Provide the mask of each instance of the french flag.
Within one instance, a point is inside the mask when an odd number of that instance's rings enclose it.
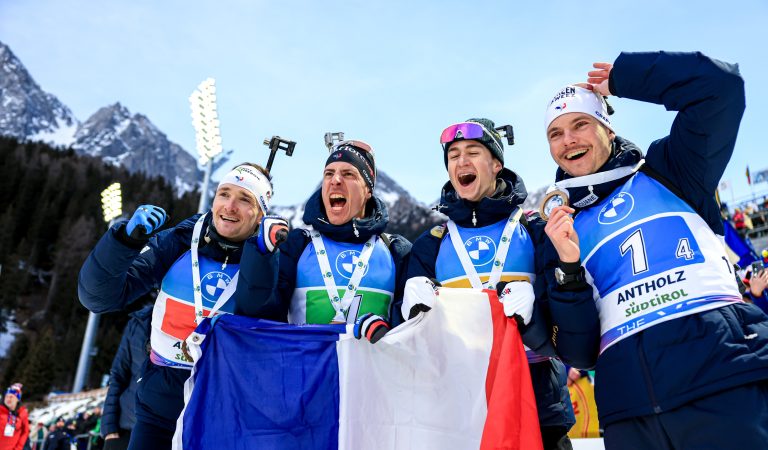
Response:
[[[441,288],[434,308],[393,329],[375,345],[352,338],[347,325],[316,325],[294,326],[227,314],[203,322],[187,341],[196,364],[185,387],[185,407],[177,423],[173,449],[326,449],[330,450],[471,449],[542,449],[542,443],[528,365],[515,320],[506,318],[495,292],[487,290]]]

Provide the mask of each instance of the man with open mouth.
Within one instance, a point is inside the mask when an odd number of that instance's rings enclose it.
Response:
[[[531,377],[536,398],[544,449],[572,449],[567,433],[575,421],[566,382],[566,372],[563,363],[543,354],[553,354],[548,332],[537,328],[533,310],[535,299],[547,295],[538,288],[534,291],[537,270],[534,251],[538,252],[544,237],[542,220],[534,218],[528,219],[520,207],[527,196],[523,181],[516,173],[504,167],[503,139],[491,120],[480,118],[454,124],[444,129],[441,139],[449,181],[444,185],[438,210],[449,217],[449,222],[425,232],[415,241],[408,264],[406,292],[415,292],[434,279],[445,287],[490,289],[499,291],[507,315],[518,319],[525,344],[534,351],[527,349]],[[407,298],[402,308],[403,318],[410,318],[412,310],[430,306],[418,303],[412,306]],[[569,339],[567,331],[559,339]],[[578,336],[570,342],[578,342]]]
[[[237,277],[241,269],[252,268],[256,276],[251,278],[251,294],[257,298],[268,297],[274,293],[277,258],[274,252],[289,227],[283,219],[267,215],[273,191],[269,173],[259,165],[245,163],[237,166],[223,177],[219,184],[210,211],[187,219],[172,228],[159,231],[167,219],[165,211],[155,205],[141,205],[128,221],[119,221],[107,231],[87,258],[80,272],[78,290],[81,303],[95,313],[127,310],[138,299],[153,290],[159,289],[152,313],[149,360],[143,366],[136,394],[136,423],[130,437],[129,450],[170,449],[177,420],[184,405],[184,383],[190,375],[193,362],[186,350],[185,341],[203,319],[221,313],[235,313],[235,302],[230,298],[236,286],[231,281]],[[260,250],[247,261],[241,261],[242,248],[247,239]]]
[[[358,323],[356,338],[364,337],[374,343],[389,330],[393,299],[401,297],[402,283],[398,282],[404,274],[404,260],[411,247],[410,242],[402,236],[385,234],[389,218],[385,204],[373,194],[376,178],[374,151],[370,145],[362,141],[346,140],[332,146],[324,168],[321,188],[312,195],[305,205],[303,219],[308,228],[292,230],[280,248],[280,267],[276,302],[257,304],[251,302],[247,287],[238,288],[235,298],[246,315],[298,324]],[[246,245],[244,259],[254,254],[250,245]]]
[[[757,306],[743,302],[723,242],[723,226],[714,194],[735,147],[738,130],[745,107],[744,83],[737,66],[712,59],[700,53],[621,53],[614,63],[595,62],[585,84],[566,85],[549,101],[544,118],[551,157],[559,166],[553,188],[567,191],[571,206],[555,206],[545,229],[560,257],[546,277],[555,292],[566,277],[586,281],[594,293],[592,317],[573,314],[575,303],[554,294],[549,301],[553,330],[580,326],[586,321],[600,321],[594,345],[581,348],[584,369],[596,366],[596,403],[607,449],[723,449],[766,448],[768,434],[768,318]],[[677,112],[668,135],[651,143],[645,155],[633,143],[616,135],[604,97],[609,94],[662,105]]]

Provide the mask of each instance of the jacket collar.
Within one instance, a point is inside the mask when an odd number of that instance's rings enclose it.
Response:
[[[445,214],[458,225],[464,227],[482,227],[507,219],[514,209],[523,203],[527,196],[527,192],[522,179],[514,172],[504,167],[497,178],[497,192],[491,197],[486,197],[477,202],[473,202],[460,198],[457,194],[455,189],[449,181],[443,186],[440,202],[435,208],[438,212]]]
[[[338,242],[362,243],[368,240],[371,236],[380,234],[384,232],[389,221],[388,212],[386,206],[379,198],[372,196],[366,204],[366,216],[361,219],[355,218],[342,225],[333,225],[328,220],[321,197],[321,189],[318,189],[310,198],[305,206],[303,221],[327,237]]]
[[[618,187],[625,183],[633,174],[624,177],[603,183],[590,186],[576,187],[567,188],[569,198],[569,202],[577,211],[599,202],[614,191]],[[618,136],[616,136],[613,143],[610,157],[597,172],[604,172],[622,167],[634,165],[638,163],[644,157],[642,151],[632,142]],[[556,181],[560,181],[575,178],[565,172],[559,167],[556,173]],[[588,197],[593,194],[597,197],[587,205],[580,208],[575,206],[579,201]]]

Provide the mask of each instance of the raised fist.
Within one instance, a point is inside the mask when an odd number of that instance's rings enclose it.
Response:
[[[167,220],[167,214],[162,208],[151,205],[141,205],[136,210],[126,226],[126,234],[131,238],[137,240],[147,240],[158,231]]]
[[[288,222],[282,217],[275,215],[269,215],[262,218],[256,240],[258,250],[263,254],[273,253],[281,243],[287,239],[289,228]]]

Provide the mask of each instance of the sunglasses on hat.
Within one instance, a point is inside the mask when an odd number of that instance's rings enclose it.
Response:
[[[373,149],[370,145],[363,141],[355,140],[345,140],[335,143],[330,149],[330,153],[342,147],[351,146],[363,151],[371,154],[372,155],[376,155]]]
[[[440,143],[445,144],[452,142],[457,139],[480,139],[485,135],[489,134],[482,125],[472,122],[464,122],[451,125],[441,132]]]

